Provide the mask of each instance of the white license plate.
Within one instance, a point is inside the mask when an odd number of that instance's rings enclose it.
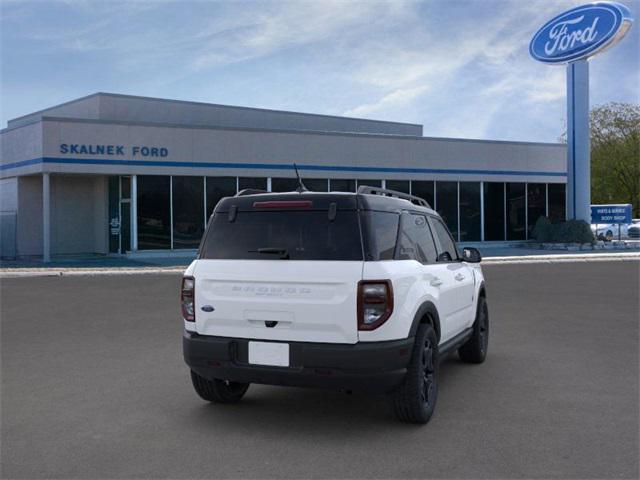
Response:
[[[259,342],[249,341],[248,348],[248,360],[250,364],[289,367],[289,344],[285,343]]]

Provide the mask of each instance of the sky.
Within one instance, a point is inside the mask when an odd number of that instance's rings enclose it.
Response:
[[[554,15],[586,1],[524,0],[338,1],[202,1],[0,0],[0,127],[6,126],[7,120],[99,91],[204,102],[424,124],[424,136],[556,142],[566,126],[566,68],[538,63],[528,55],[528,44],[535,31]],[[592,106],[613,102],[640,103],[640,26],[636,23],[624,39],[612,49],[590,60],[590,100]],[[622,0],[639,20],[640,0]]]

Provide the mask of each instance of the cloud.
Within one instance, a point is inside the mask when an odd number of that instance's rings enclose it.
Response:
[[[426,92],[430,86],[427,85],[410,88],[400,88],[384,96],[378,101],[374,103],[360,105],[352,109],[345,111],[343,115],[350,116],[360,116],[372,114],[406,105]]]
[[[277,2],[262,4],[262,10],[240,11],[235,15],[219,19],[195,36],[200,44],[190,64],[195,71],[199,71],[259,58],[284,50],[324,42],[340,41],[340,37],[349,36],[349,31],[363,25],[375,24],[378,20],[402,14],[408,4],[403,1],[392,2],[326,0],[322,2]]]
[[[532,33],[550,17],[580,0],[474,1],[268,1],[113,1],[72,0],[45,2],[3,0],[2,33],[4,59],[4,99],[24,87],[24,78],[47,93],[57,78],[59,91],[82,90],[82,94],[108,89],[129,93],[412,122],[424,124],[426,135],[454,135],[488,138],[555,139],[562,122],[565,90],[564,69],[540,64],[530,59],[527,49]],[[630,96],[637,101],[637,60],[630,61],[628,52],[638,54],[637,36],[599,58],[593,98],[623,101]],[[50,97],[47,104],[70,99]],[[18,99],[15,108],[27,108]],[[81,76],[90,69],[95,75]]]

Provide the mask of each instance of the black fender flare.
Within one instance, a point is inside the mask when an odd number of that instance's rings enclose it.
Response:
[[[482,297],[481,296],[486,298],[486,292],[485,285],[484,281],[482,281],[479,287],[478,292],[478,297]]]
[[[428,316],[433,327],[439,340],[441,336],[441,332],[439,316],[437,309],[431,301],[425,301],[418,309],[413,319],[409,334],[409,337],[414,337],[420,324],[423,323],[424,318]]]

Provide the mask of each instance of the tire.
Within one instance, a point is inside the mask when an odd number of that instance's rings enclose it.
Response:
[[[250,384],[246,383],[228,382],[229,381],[215,379],[209,380],[199,375],[191,370],[191,378],[193,386],[197,394],[203,399],[210,402],[217,403],[231,404],[239,402],[246,392]]]
[[[488,350],[489,328],[489,317],[487,303],[485,297],[481,296],[478,300],[477,312],[472,334],[468,341],[458,349],[458,353],[461,360],[465,362],[478,364],[484,362]]]
[[[421,324],[417,331],[410,361],[404,381],[398,388],[389,394],[389,398],[396,417],[404,422],[425,424],[429,421],[434,411],[438,394],[437,381],[438,359],[438,343],[436,334],[432,326],[427,324]]]

